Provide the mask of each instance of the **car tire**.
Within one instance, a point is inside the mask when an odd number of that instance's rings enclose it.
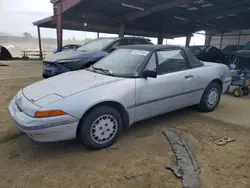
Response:
[[[211,82],[207,87],[204,92],[202,96],[201,100],[197,107],[198,107],[199,110],[203,112],[211,112],[215,110],[219,103],[221,98],[221,87],[218,83],[214,82]]]
[[[121,116],[119,112],[115,109],[111,107],[107,106],[100,106],[96,108],[95,108],[88,113],[80,122],[79,124],[79,128],[78,137],[83,144],[89,149],[100,149],[108,147],[112,145],[117,139],[121,133],[122,131],[122,126],[123,124]]]

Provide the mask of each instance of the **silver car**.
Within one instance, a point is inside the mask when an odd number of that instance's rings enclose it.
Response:
[[[10,101],[9,110],[18,127],[30,137],[35,140],[41,142],[49,142],[79,138],[80,141],[89,148],[98,149],[107,147],[114,143],[123,130],[129,127],[135,122],[182,108],[190,106],[196,105],[198,109],[204,112],[208,112],[212,111],[216,108],[220,101],[221,94],[226,91],[231,82],[231,78],[229,70],[227,66],[220,64],[204,62],[200,61],[186,48],[171,46],[143,45],[129,46],[119,48],[112,53],[89,68],[84,70],[70,72],[35,83],[20,90],[16,96]]]

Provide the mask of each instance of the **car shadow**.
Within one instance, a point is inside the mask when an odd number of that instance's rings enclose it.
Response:
[[[24,135],[16,140],[17,147],[20,147],[20,150],[24,149],[28,151],[32,157],[36,158],[40,158],[40,159],[44,157],[48,158],[57,157],[69,154],[84,153],[91,153],[93,150],[89,150],[77,140],[62,141],[58,142],[48,143],[39,143],[32,140],[27,137],[27,135]],[[172,123],[177,121],[186,116],[197,113],[197,111],[190,108],[186,108],[181,110],[180,110],[169,113],[152,118],[135,123],[130,128],[123,132],[123,133],[116,143],[110,148],[117,146],[118,144],[121,148],[121,144],[126,144],[129,138],[135,138],[146,137],[152,134],[153,129],[165,128],[168,124],[173,126]],[[108,150],[109,149],[104,149],[100,151]]]
[[[169,126],[173,126],[172,123],[182,119],[183,118],[187,116],[189,116],[198,112],[191,107],[187,107],[189,108],[186,108],[168,113],[151,118],[150,118],[146,120],[140,121],[134,124],[128,129],[123,133],[122,137],[126,137],[130,136],[135,137],[144,137],[148,136],[152,134],[152,130],[155,129],[164,128]]]

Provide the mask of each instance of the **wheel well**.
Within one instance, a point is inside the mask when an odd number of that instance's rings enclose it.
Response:
[[[122,118],[123,124],[123,129],[124,129],[128,128],[129,124],[129,117],[128,113],[124,107],[124,106],[117,102],[111,101],[106,101],[95,105],[86,111],[82,117],[80,121],[80,122],[85,120],[83,119],[92,111],[94,110],[92,109],[98,108],[100,106],[108,106],[113,108],[117,110],[120,114]],[[80,126],[78,124],[77,130],[77,134],[78,134]]]
[[[213,79],[215,80],[211,81],[211,84],[213,82],[219,84],[220,85],[221,93],[223,90],[223,84],[221,80],[219,79]]]

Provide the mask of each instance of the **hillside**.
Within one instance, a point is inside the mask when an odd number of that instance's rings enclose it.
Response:
[[[0,36],[11,36],[9,33],[1,32],[0,31]]]

